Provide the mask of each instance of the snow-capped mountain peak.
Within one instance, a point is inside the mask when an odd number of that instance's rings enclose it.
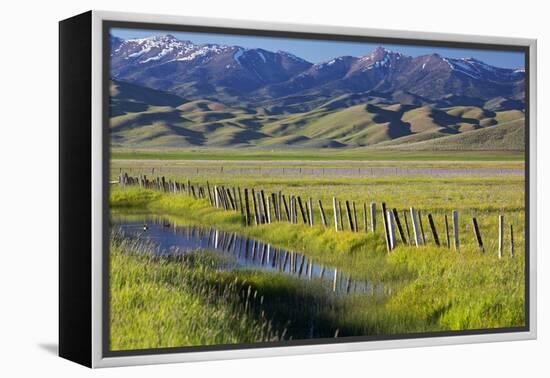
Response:
[[[434,54],[412,57],[380,46],[361,57],[339,56],[314,64],[286,51],[269,51],[259,48],[250,48],[217,44],[199,44],[178,39],[171,34],[126,40],[111,36],[111,64],[113,78],[150,86],[155,89],[167,90],[186,97],[190,95],[189,88],[194,88],[190,96],[213,96],[220,87],[232,96],[253,96],[253,92],[259,90],[266,96],[281,96],[318,91],[365,91],[374,90],[383,91],[404,90],[420,96],[435,98],[447,95],[451,86],[456,94],[485,99],[497,96],[512,98],[522,93],[525,73],[521,68],[513,69],[495,67],[475,58],[444,57]]]

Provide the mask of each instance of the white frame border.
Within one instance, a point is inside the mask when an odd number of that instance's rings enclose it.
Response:
[[[183,362],[324,353],[360,351],[395,348],[416,347],[536,339],[537,319],[536,257],[537,251],[537,163],[536,112],[537,40],[531,39],[405,31],[302,24],[278,23],[195,17],[98,11],[92,11],[92,231],[92,367],[106,367]],[[102,100],[102,22],[106,20],[166,24],[176,24],[202,26],[312,33],[320,33],[342,35],[352,35],[387,38],[402,38],[435,41],[482,43],[525,46],[529,48],[529,103],[530,109],[529,128],[530,164],[529,168],[530,190],[529,229],[530,247],[529,252],[529,299],[530,331],[491,334],[467,335],[391,340],[260,348],[216,351],[190,352],[141,355],[137,356],[102,357],[102,313],[102,250],[103,238],[102,219],[103,215],[102,200],[103,183]]]

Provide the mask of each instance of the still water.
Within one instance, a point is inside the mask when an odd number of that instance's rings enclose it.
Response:
[[[355,280],[349,275],[334,268],[320,264],[298,252],[290,251],[274,247],[270,244],[233,233],[218,230],[214,228],[205,228],[189,226],[179,226],[174,223],[159,217],[144,217],[140,219],[131,218],[133,220],[113,219],[113,225],[127,235],[138,238],[155,246],[155,253],[162,255],[178,254],[200,250],[210,250],[230,257],[229,262],[220,265],[218,269],[229,270],[248,269],[289,275],[305,280],[318,280],[330,291],[338,295],[355,294],[366,294],[370,295],[383,294],[383,287],[368,282]]]

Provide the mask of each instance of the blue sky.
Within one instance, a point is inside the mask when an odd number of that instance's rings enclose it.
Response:
[[[234,35],[226,34],[196,33],[149,30],[112,28],[110,34],[125,39],[148,37],[154,35],[171,34],[181,40],[188,40],[198,44],[210,43],[242,46],[246,48],[261,48],[272,51],[283,50],[314,63],[326,61],[339,56],[349,55],[354,56],[361,56],[365,55],[378,46],[382,46],[388,49],[412,56],[436,53],[446,57],[457,58],[463,58],[472,57],[498,67],[515,68],[524,68],[524,53],[493,50],[485,50],[403,45],[367,43],[359,42],[328,41],[299,39]]]

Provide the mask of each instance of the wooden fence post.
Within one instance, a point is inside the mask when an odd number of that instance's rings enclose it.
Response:
[[[347,214],[348,223],[349,225],[350,231],[354,232],[354,226],[351,212],[349,202],[347,199],[345,202]]]
[[[452,213],[453,224],[454,242],[454,246],[455,250],[458,250],[459,248],[459,241],[458,218],[458,214],[457,210],[453,210]]]
[[[498,255],[499,259],[501,259],[503,255],[504,232],[504,217],[503,215],[499,215],[498,219],[499,229],[499,237],[498,235],[499,240],[498,251]]]
[[[444,216],[445,223],[446,241],[447,248],[450,248],[450,242],[449,229],[448,218],[446,213]]]
[[[238,194],[240,206],[240,211],[241,215],[244,215],[243,201],[242,200],[241,189],[242,188],[238,187]]]
[[[367,216],[367,211],[366,202],[364,202],[363,205],[363,220],[365,233],[369,232],[368,231]]]
[[[321,200],[318,200],[318,204],[320,212],[322,223],[325,228],[327,227],[327,224],[324,211]]]
[[[344,229],[343,217],[344,218],[342,211],[341,201],[338,201],[338,211],[340,224],[340,228],[343,232]]]
[[[271,222],[271,199],[268,195],[267,200],[267,223],[270,224]]]
[[[479,248],[482,253],[484,252],[484,248],[481,236],[476,218],[474,217],[473,219],[472,217],[473,227],[474,232],[477,242]]]
[[[303,221],[304,224],[307,224],[308,222],[304,209],[301,198],[300,196],[297,196],[297,199],[301,214]]]
[[[257,225],[259,224],[259,220],[257,208],[257,202],[256,198],[255,191],[254,189],[251,189],[251,195],[253,200],[253,204],[254,216],[255,224]]]
[[[260,224],[264,224],[266,220],[264,216],[265,208],[262,208],[262,202],[261,191],[256,193],[257,198],[258,216],[259,222]]]
[[[273,205],[274,215],[274,219],[275,221],[279,221],[279,206],[277,202],[277,196],[272,191],[271,196],[272,201]]]
[[[225,190],[223,186],[217,188],[218,194],[221,204],[221,206],[225,209],[223,210],[227,210],[227,206],[226,199]],[[190,197],[190,186],[188,190],[188,194]]]
[[[246,188],[244,189],[245,205],[245,222],[247,226],[249,226],[251,222],[250,217],[250,211],[249,202],[248,189]]]
[[[381,204],[381,212],[383,220],[384,231],[386,244],[387,250],[389,252],[391,251],[391,247],[389,237],[389,230],[388,226],[386,205],[383,201]]]
[[[387,211],[387,220],[388,228],[389,244],[390,250],[391,250],[395,249],[396,245],[395,225],[394,220],[394,215],[392,211]]]
[[[410,231],[408,220],[407,213],[404,209],[402,213],[407,234],[408,244],[411,245],[412,245],[412,241]]]
[[[333,197],[333,209],[334,217],[335,231],[338,232],[338,212],[336,199],[337,198]]]
[[[288,205],[286,199],[287,198],[283,195],[282,194],[282,199],[284,207],[286,217],[288,222],[290,222],[290,215]]]
[[[232,190],[233,197],[235,204],[235,209],[233,210],[238,210],[239,205],[238,204],[238,200],[235,187],[233,185]]]
[[[279,216],[278,221],[280,221],[281,222],[283,218],[282,219],[283,213],[282,215],[283,210],[282,197],[282,192],[280,191],[278,191],[278,202]],[[285,205],[286,207],[286,202]]]
[[[433,237],[435,243],[439,248],[440,244],[438,236],[433,218],[431,214],[428,214],[428,217],[429,223]]]
[[[370,206],[371,224],[371,231],[374,233],[376,230],[376,204],[373,202],[371,202]]]
[[[230,210],[231,206],[231,204],[230,200],[228,196],[227,187],[226,189],[223,185],[222,187],[221,192],[221,197],[225,206],[224,205],[225,210]]]
[[[292,221],[292,223],[297,224],[298,222],[298,210],[296,206],[296,197],[294,196],[292,196],[292,202],[290,206],[290,210]]]
[[[393,210],[393,217],[397,226],[398,231],[401,239],[404,245],[408,244],[407,243],[407,240],[404,233],[399,217],[396,207]]]
[[[210,186],[208,180],[207,182],[207,187],[209,199],[210,205],[213,206],[213,202]]]
[[[217,186],[214,186],[214,191],[215,203],[215,207],[218,208],[219,208],[219,196],[217,188]]]
[[[422,244],[420,234],[420,232],[417,219],[417,214],[416,210],[412,207],[410,209],[411,221],[413,229],[415,245],[418,247]]]
[[[290,223],[294,223],[294,215],[293,210],[294,212],[293,204],[293,200],[294,196],[289,195],[288,198],[289,209],[290,213],[290,217],[289,221]]]
[[[264,219],[264,223],[266,222],[268,217],[266,203],[265,195],[264,190],[262,190],[260,191],[262,204]]]
[[[228,199],[232,210],[236,210],[236,206],[235,201],[231,193],[231,191],[228,187],[226,190]]]

